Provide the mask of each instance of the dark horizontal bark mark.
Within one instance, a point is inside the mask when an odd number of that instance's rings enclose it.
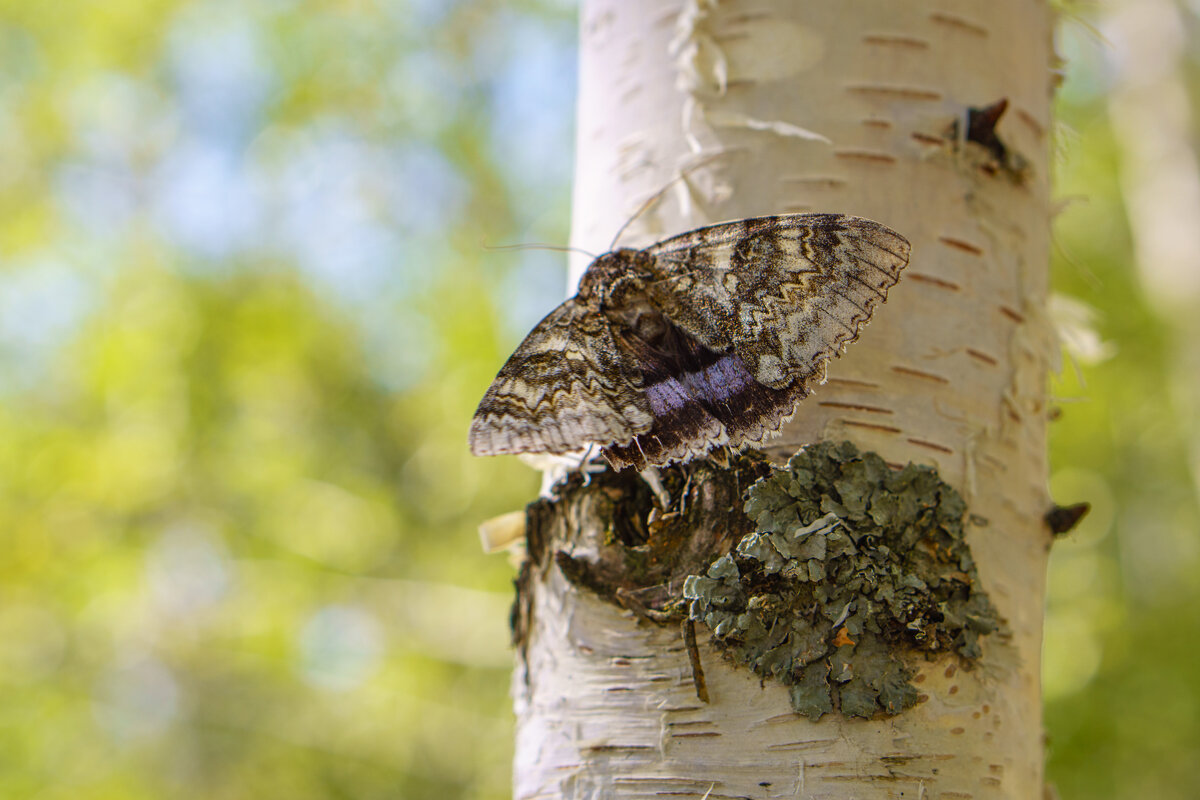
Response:
[[[843,378],[830,378],[825,382],[829,386],[840,385],[855,388],[878,389],[880,385],[872,382]]]
[[[950,380],[942,376],[903,366],[894,366],[890,369],[896,373],[912,377],[933,381],[942,384],[949,384]]]
[[[930,48],[930,43],[926,40],[915,37],[898,34],[887,34],[867,33],[862,38],[863,42],[869,44],[897,46],[924,50]]]
[[[912,444],[948,454],[953,454],[954,450],[945,446],[925,440],[913,438],[908,438],[907,441]]]
[[[798,176],[796,177],[785,177],[781,179],[785,183],[791,183],[815,185],[826,186],[832,188],[840,187],[848,183],[844,178],[829,176]]]
[[[930,285],[945,289],[952,291],[961,291],[961,286],[951,281],[921,273],[916,273],[910,272],[907,276],[908,280]]]
[[[947,141],[942,137],[936,136],[919,132],[913,132],[909,135],[912,139],[923,144],[939,146],[944,145]]]
[[[985,253],[982,248],[969,242],[960,239],[944,236],[942,236],[937,240],[944,245],[977,256],[981,256]]]
[[[823,407],[838,408],[891,415],[895,413],[893,409],[875,406],[845,402],[833,401],[822,401],[817,404]]]
[[[969,33],[981,37],[987,37],[989,33],[988,29],[982,25],[959,16],[950,14],[945,12],[935,11],[930,14],[930,19],[935,22],[954,28],[963,32]]]
[[[999,363],[996,358],[973,348],[966,348],[965,352],[973,358],[989,365],[990,366],[995,366]]]
[[[856,84],[845,87],[849,92],[878,95],[911,100],[938,101],[943,98],[943,94],[937,91],[920,87],[885,85],[887,84]]]
[[[1002,305],[997,307],[1002,314],[1017,323],[1025,323],[1025,318],[1021,313],[1010,307]]]
[[[876,430],[882,432],[896,434],[902,433],[901,429],[895,427],[860,421],[844,419],[842,421],[845,425],[867,429]]]
[[[829,748],[839,743],[838,739],[815,739],[776,744],[766,746],[768,751],[789,750],[807,750]],[[797,717],[794,713],[770,718],[768,722],[774,721],[794,723]]]
[[[1024,123],[1040,138],[1045,136],[1046,129],[1044,125],[1035,118],[1028,112],[1018,107],[1015,112],[1020,120]]]
[[[892,164],[896,163],[898,159],[890,154],[878,152],[861,150],[841,150],[834,153],[836,158],[870,162]]]

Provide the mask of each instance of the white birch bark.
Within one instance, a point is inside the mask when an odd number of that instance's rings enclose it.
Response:
[[[1043,752],[1039,678],[1043,582],[1047,549],[1044,374],[1051,344],[1045,310],[1048,252],[1048,139],[1052,85],[1051,15],[1045,0],[941,0],[816,2],[683,0],[585,0],[582,11],[574,245],[599,253],[642,203],[683,171],[693,170],[631,225],[621,244],[638,246],[686,229],[727,219],[805,210],[845,212],[878,219],[912,240],[912,263],[858,343],[830,367],[828,382],[804,404],[772,452],[785,457],[805,442],[846,438],[898,465],[910,461],[934,465],[986,523],[967,534],[985,587],[1014,633],[1009,643],[985,638],[983,665],[968,673],[950,659],[921,663],[917,683],[926,700],[900,716],[867,722],[828,715],[816,724],[791,712],[786,689],[723,661],[712,647],[700,646],[712,703],[698,701],[677,629],[638,625],[630,615],[566,584],[557,572],[533,588],[532,630],[514,682],[517,719],[515,797],[678,797],[1029,798],[1041,796]],[[1023,183],[982,172],[974,146],[957,151],[942,138],[968,106],[984,106],[1005,97],[1010,102],[998,134],[1029,163]]]

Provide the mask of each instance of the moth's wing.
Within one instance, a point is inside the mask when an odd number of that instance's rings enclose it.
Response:
[[[590,444],[629,443],[635,435],[650,429],[653,419],[641,389],[641,371],[617,348],[606,318],[569,299],[536,325],[504,365],[479,404],[470,428],[469,441],[472,452],[479,456],[527,452],[562,453],[578,450]]]
[[[909,242],[887,227],[867,219],[836,214],[798,214],[740,220],[690,231],[646,248],[655,258],[656,280],[646,288],[652,302],[675,324],[716,352],[735,351],[757,381],[774,389],[822,375],[826,361],[855,338],[909,261]]]
[[[753,379],[741,359],[734,353],[717,354],[690,340],[691,357],[676,362],[677,370],[647,374],[645,392],[655,417],[654,425],[647,433],[637,435],[629,445],[610,445],[602,452],[616,470],[631,466],[640,470],[649,465],[659,465],[674,461],[688,461],[722,444],[738,445],[760,441],[775,432],[792,414],[806,390],[800,385],[779,389],[768,388]]]

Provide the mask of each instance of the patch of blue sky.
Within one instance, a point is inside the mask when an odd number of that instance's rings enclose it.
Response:
[[[153,609],[178,620],[198,615],[215,607],[227,594],[235,577],[235,567],[219,535],[205,520],[179,520],[166,527],[158,541],[146,551],[146,581],[154,600]]]
[[[255,245],[262,254],[294,264],[300,275],[323,296],[351,312],[362,334],[372,375],[383,384],[397,390],[410,386],[425,373],[432,336],[426,322],[397,310],[434,284],[439,277],[431,267],[454,256],[446,246],[447,229],[461,213],[470,189],[453,165],[433,146],[410,140],[392,148],[366,139],[347,121],[327,117],[301,129],[270,129],[257,139],[250,152],[252,181],[262,195],[265,212]]]
[[[263,199],[244,153],[264,122],[267,104],[276,81],[271,65],[261,46],[259,29],[247,10],[236,4],[212,2],[186,5],[176,16],[167,37],[165,64],[173,123],[157,152],[163,153],[150,172],[146,194],[149,217],[167,241],[185,252],[185,265],[221,270],[256,243],[264,214]]]
[[[345,125],[329,120],[318,130],[309,130],[277,143],[263,178],[272,193],[272,246],[299,265],[301,272],[322,288],[349,302],[363,302],[387,290],[405,296],[430,285],[429,256],[421,257],[433,241],[446,237],[446,228],[458,217],[467,198],[468,186],[453,165],[435,147],[411,141],[392,148],[366,141]]]
[[[304,680],[312,686],[335,691],[344,691],[356,688],[379,670],[386,648],[382,627],[374,616],[365,610],[356,606],[328,605],[314,613],[305,625],[298,643],[297,670]]]
[[[463,77],[451,66],[445,53],[429,49],[415,48],[401,54],[395,62],[384,80],[391,100],[395,104],[398,119],[403,129],[415,137],[434,138],[447,125],[458,110],[455,106],[463,100]]]
[[[407,241],[401,243],[394,260],[389,265],[393,279],[400,281],[401,290],[390,292],[379,291],[370,297],[360,298],[353,306],[356,321],[361,333],[366,361],[373,377],[389,390],[400,391],[409,388],[427,376],[434,358],[439,340],[433,320],[419,310],[428,307],[429,292],[434,290],[445,280],[436,267],[452,262],[457,257],[451,244],[443,237],[432,237],[421,242]]]
[[[395,223],[411,235],[444,230],[462,222],[461,215],[468,196],[468,185],[454,165],[435,147],[419,141],[410,141],[398,146],[390,156],[385,178],[390,201],[390,214]]]
[[[63,116],[71,133],[70,151],[58,162],[48,166],[49,189],[64,220],[71,228],[70,237],[96,240],[96,244],[113,244],[126,233],[129,224],[139,210],[143,176],[138,165],[171,147],[177,130],[174,114],[168,102],[147,85],[119,72],[104,72],[89,76],[71,88],[62,106]]]
[[[268,100],[275,89],[276,75],[259,39],[261,29],[251,17],[251,10],[238,3],[193,3],[184,7],[173,22],[167,40],[167,59],[169,75],[184,127],[193,137],[234,146],[247,143],[260,128]]]
[[[542,250],[524,250],[517,265],[506,274],[498,287],[497,306],[501,311],[504,324],[503,335],[515,344],[538,322],[566,298],[566,266],[565,255],[561,252]]]
[[[1111,43],[1088,22],[1078,18],[1066,17],[1060,27],[1057,38],[1057,49],[1064,61],[1065,79],[1057,95],[1059,101],[1068,104],[1085,104],[1091,102],[1110,89],[1115,78],[1117,67],[1117,57]]]
[[[548,25],[543,21],[508,14],[508,19],[496,29],[505,41],[481,48],[479,74],[495,76],[490,80],[492,145],[499,162],[508,165],[506,172],[516,195],[524,197],[531,191],[541,191],[564,186],[571,180],[577,61],[575,30],[566,24]],[[494,58],[498,63],[486,63]]]
[[[362,310],[361,325],[364,354],[372,377],[389,391],[399,392],[413,387],[427,375],[439,344],[432,321],[412,304],[391,302],[367,303]]]
[[[369,145],[336,125],[320,132],[306,131],[283,142],[262,179],[270,195],[270,223],[267,242],[282,258],[295,262],[303,275],[325,293],[349,302],[359,302],[383,290],[388,282],[388,271],[398,240],[376,208],[364,182],[371,162]]]
[[[72,159],[57,164],[53,169],[52,190],[56,203],[68,224],[87,236],[114,242],[126,233],[127,226],[137,210],[137,177],[127,167]]]
[[[157,227],[171,243],[204,260],[207,269],[216,269],[257,241],[264,214],[259,188],[252,179],[241,153],[222,144],[189,136],[177,141],[155,168],[150,178],[149,212]]]
[[[66,97],[63,110],[72,134],[72,149],[76,157],[108,166],[127,168],[136,159],[162,150],[170,144],[178,129],[178,119],[168,98],[148,84],[121,72],[101,72],[88,76],[73,86]]]
[[[419,28],[424,27],[433,27],[442,23],[458,9],[462,4],[461,0],[386,0],[382,3],[392,15],[402,20],[404,24]]]
[[[137,652],[138,648],[120,648],[120,661],[112,666],[94,689],[92,707],[96,721],[115,743],[122,746],[132,746],[142,741],[163,735],[170,726],[177,722],[185,703],[185,696],[174,674],[166,664],[144,652]]]
[[[94,308],[97,298],[96,285],[87,278],[88,272],[72,264],[59,254],[47,252],[22,263],[0,265],[0,358],[4,367],[0,370],[0,394],[27,387],[41,379],[56,350],[75,333],[88,312]]]

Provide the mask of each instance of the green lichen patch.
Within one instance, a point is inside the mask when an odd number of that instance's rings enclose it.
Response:
[[[928,467],[911,465],[892,470],[877,454],[860,452],[850,442],[811,445],[749,488],[744,508],[758,531],[742,538],[733,552],[714,560],[705,573],[688,576],[683,589],[691,618],[703,621],[735,660],[752,668],[758,675],[790,685],[793,710],[815,719],[836,709],[849,718],[898,713],[916,703],[919,696],[910,681],[914,673],[903,654],[956,652],[968,665],[981,656],[979,637],[1000,629],[998,616],[979,586],[974,563],[963,537],[966,507],[960,495]]]

